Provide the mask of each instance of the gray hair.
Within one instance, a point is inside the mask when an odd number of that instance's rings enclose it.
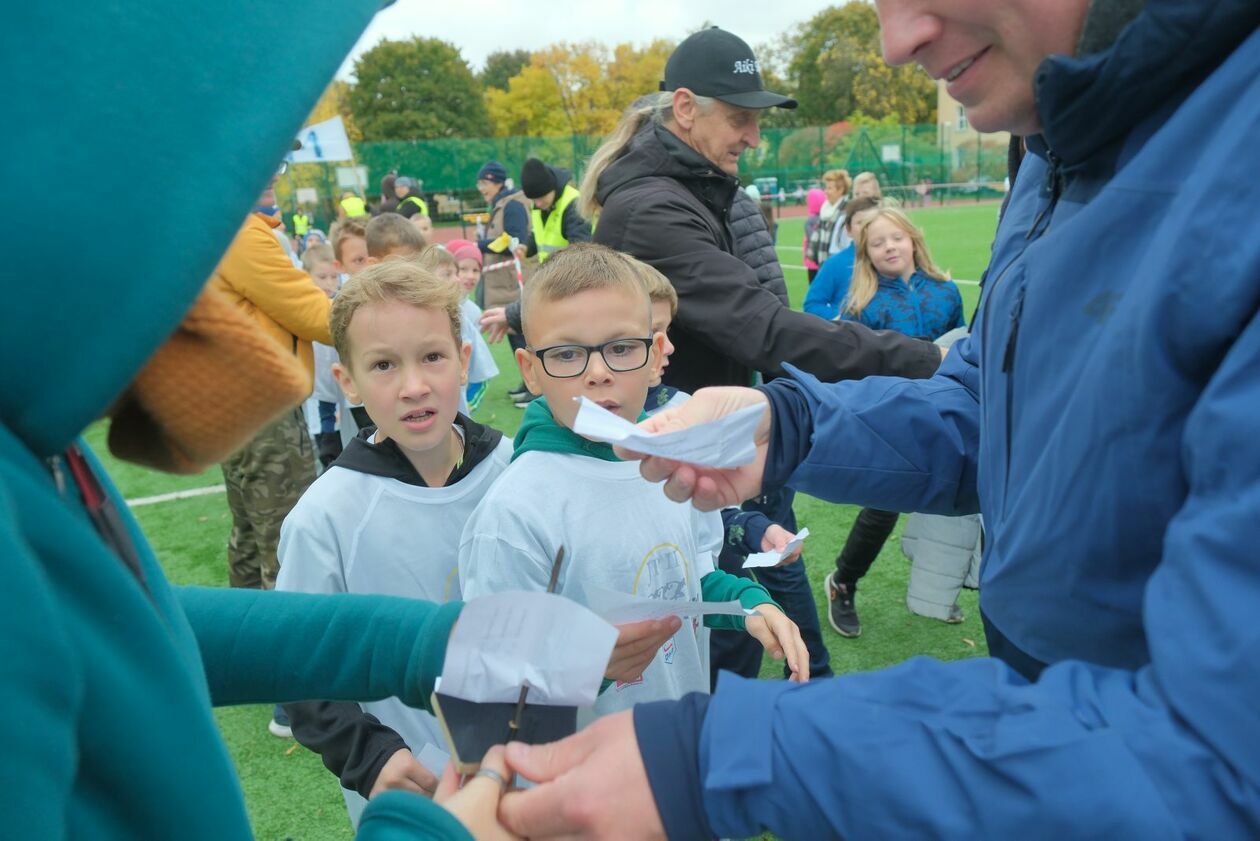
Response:
[[[666,125],[674,121],[672,102],[673,93],[668,91],[652,93],[638,98],[624,111],[619,122],[590,158],[580,189],[579,210],[586,219],[591,220],[603,208],[596,196],[598,180],[609,165],[623,154],[630,141],[645,124]],[[692,93],[700,113],[708,113],[713,109],[717,99]]]

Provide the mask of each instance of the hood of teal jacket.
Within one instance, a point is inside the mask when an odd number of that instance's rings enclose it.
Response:
[[[77,2],[26,5],[0,31],[6,90],[7,129],[0,138],[0,183],[5,184],[4,225],[0,225],[0,253],[5,254],[5,300],[0,309],[0,355],[7,363],[0,396],[0,422],[38,456],[56,452],[103,412],[183,318],[343,58],[381,5],[380,0],[312,0],[297,28],[289,5],[231,0],[199,5],[163,0],[139,3]],[[66,204],[63,184],[91,185],[96,202]]]

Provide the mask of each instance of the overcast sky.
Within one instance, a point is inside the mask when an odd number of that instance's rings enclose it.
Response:
[[[596,41],[611,45],[629,41],[640,45],[659,37],[680,40],[707,22],[732,31],[754,46],[768,41],[831,4],[823,0],[402,0],[378,13],[338,73],[338,78],[351,78],[354,57],[384,39],[398,40],[416,36],[435,37],[455,44],[475,71],[480,70],[489,52],[524,48],[531,51],[559,41]]]

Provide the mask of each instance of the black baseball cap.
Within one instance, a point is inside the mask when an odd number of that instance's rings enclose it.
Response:
[[[748,44],[735,35],[716,26],[693,34],[679,44],[668,60],[660,90],[671,91],[684,87],[699,95],[714,98],[738,107],[757,109],[776,107],[795,109],[798,104],[796,100],[765,89],[757,60]]]

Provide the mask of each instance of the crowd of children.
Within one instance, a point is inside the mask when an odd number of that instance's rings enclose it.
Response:
[[[581,722],[644,702],[711,690],[710,632],[748,634],[785,665],[792,680],[809,680],[810,655],[798,629],[756,580],[718,568],[719,554],[783,550],[796,535],[759,512],[733,508],[709,515],[668,500],[607,446],[572,432],[578,397],[584,397],[633,422],[689,398],[661,381],[673,349],[668,333],[679,302],[671,282],[652,266],[604,247],[578,242],[556,251],[530,276],[508,318],[486,318],[471,296],[483,279],[484,251],[469,239],[430,244],[413,218],[386,211],[372,217],[345,217],[332,226],[327,243],[310,232],[297,243],[303,269],[331,300],[331,345],[315,344],[315,386],[310,413],[322,471],[284,521],[279,543],[279,590],[387,594],[441,602],[505,591],[546,589],[553,559],[562,545],[567,557],[555,591],[584,603],[606,590],[667,600],[740,602],[749,617],[674,618],[622,626],[600,695]],[[805,309],[828,318],[847,318],[928,337],[963,323],[957,291],[934,265],[914,225],[872,196],[832,203],[835,225],[824,224],[827,246],[811,236],[821,260]],[[390,788],[432,792],[438,777],[418,759],[427,746],[445,747],[433,716],[388,699],[364,704],[315,700],[286,705],[276,720],[291,722],[291,734],[319,755],[342,785],[351,819],[356,822],[367,798]],[[513,359],[531,395],[514,439],[472,418],[498,370],[482,331],[496,342],[509,330],[520,335]],[[931,298],[932,317],[907,327],[906,303]],[[842,237],[846,244],[831,256],[825,250]]]

